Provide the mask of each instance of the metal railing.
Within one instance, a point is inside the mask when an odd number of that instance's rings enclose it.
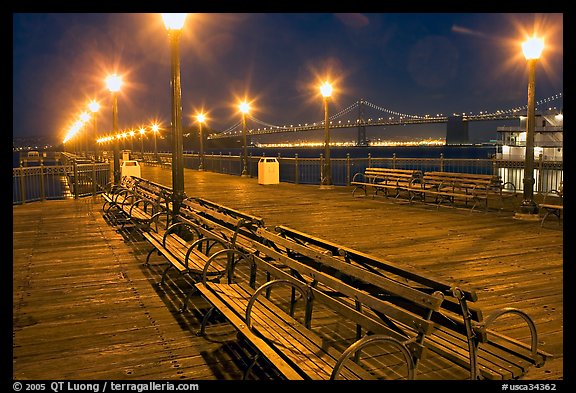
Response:
[[[77,160],[70,156],[62,155],[61,160],[64,165],[44,165],[13,168],[13,204],[23,204],[28,202],[59,199],[76,198],[101,193],[110,180],[110,166],[108,162],[100,163],[83,160]]]
[[[49,199],[58,199],[75,198],[100,193],[109,181],[112,171],[110,162],[97,162],[62,152],[61,159],[62,165],[49,166],[45,165],[13,168],[13,204],[18,204]],[[369,156],[357,158],[331,158],[332,182],[338,186],[349,186],[355,174],[364,172],[367,167],[382,167],[402,169],[417,169],[423,171],[442,171],[481,174],[491,174],[501,176],[503,181],[513,184],[518,192],[523,191],[524,162],[516,160],[505,160],[494,157],[483,159],[457,158],[445,158],[441,155],[437,158],[398,158],[394,155],[390,158],[380,158]],[[280,181],[298,184],[320,184],[324,158],[300,158],[297,154],[293,157],[278,157]],[[535,194],[544,194],[557,189],[563,178],[563,162],[537,159],[534,166]],[[220,173],[240,176],[242,171],[241,156],[229,154],[209,154],[204,156],[204,170]],[[145,154],[144,158],[146,165],[171,165],[171,153],[159,153],[157,161],[155,154]],[[190,169],[199,169],[199,155],[186,153],[184,157],[184,167]],[[258,171],[260,156],[249,156],[248,165],[248,172],[251,177],[258,177]]]
[[[390,158],[376,158],[369,154],[365,157],[351,158],[349,154],[344,158],[331,158],[332,181],[334,185],[343,186],[349,186],[355,174],[364,172],[367,167],[381,167],[401,169],[416,169],[424,172],[431,171],[441,171],[480,174],[490,174],[500,176],[504,182],[512,183],[518,192],[523,191],[524,161],[499,159],[495,157],[483,159],[479,158],[445,158],[442,154],[437,158],[397,158],[395,154]],[[277,157],[279,164],[279,177],[281,182],[287,182],[297,184],[320,184],[321,174],[324,159],[321,154],[319,158],[301,158],[296,154],[293,158],[287,157]],[[538,194],[547,193],[558,188],[559,184],[563,179],[563,161],[546,161],[541,158],[535,161],[534,173],[535,185],[534,192]],[[204,170],[227,174],[240,175],[242,171],[241,156],[229,154],[209,154],[204,156]],[[197,169],[200,161],[198,154],[192,154],[186,153],[184,157],[184,167],[191,169]],[[258,177],[258,163],[261,156],[249,156],[248,172],[251,177]],[[170,165],[171,157],[170,153],[161,153],[160,159],[164,165]]]

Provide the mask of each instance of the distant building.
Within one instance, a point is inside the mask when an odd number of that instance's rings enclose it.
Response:
[[[563,161],[563,114],[556,111],[549,111],[535,116],[534,153],[534,158],[546,161]],[[525,160],[526,130],[527,117],[521,115],[518,126],[496,127],[499,134],[499,150],[496,157],[507,160]]]

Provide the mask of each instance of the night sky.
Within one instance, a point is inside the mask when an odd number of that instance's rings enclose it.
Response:
[[[222,132],[241,120],[237,105],[244,97],[252,103],[252,116],[268,124],[279,125],[316,122],[323,120],[323,103],[318,88],[326,78],[335,83],[329,111],[336,113],[361,99],[398,113],[426,115],[505,110],[527,105],[527,69],[520,43],[535,32],[544,38],[546,46],[537,67],[536,100],[563,93],[563,14],[501,13],[367,13],[203,13],[188,15],[180,42],[183,123],[185,127],[195,123],[194,114],[203,109],[208,115],[208,127]],[[13,136],[47,135],[60,142],[92,98],[101,103],[97,127],[104,133],[112,129],[111,99],[104,80],[113,71],[123,76],[124,83],[118,101],[120,130],[160,121],[166,130],[170,127],[170,64],[168,36],[159,13],[13,13]],[[400,133],[434,137],[443,136],[444,125],[381,130],[390,137]],[[471,138],[479,140],[496,139],[496,126],[510,123],[488,122],[471,126]],[[542,106],[564,107],[561,99]],[[335,139],[344,138],[346,131],[334,131]],[[249,120],[249,128],[258,126]],[[282,134],[282,140],[293,136]]]

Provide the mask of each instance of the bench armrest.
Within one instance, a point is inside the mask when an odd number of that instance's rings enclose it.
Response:
[[[212,263],[215,259],[222,255],[226,253],[228,258],[226,272],[228,275],[228,281],[230,284],[233,280],[234,269],[242,260],[247,261],[250,265],[251,271],[254,271],[255,267],[255,263],[253,259],[246,254],[242,252],[235,249],[224,249],[217,252],[210,256],[204,266],[202,274],[202,279],[201,281],[205,286],[208,281],[209,275],[209,270]],[[238,258],[233,257],[237,254]]]
[[[525,321],[529,328],[531,335],[530,347],[524,344],[510,339],[506,339],[511,343],[529,351],[532,362],[538,367],[540,367],[544,364],[546,357],[551,355],[538,351],[538,343],[537,330],[534,322],[530,316],[525,312],[519,309],[509,307],[494,311],[484,321],[481,326],[486,329],[488,333],[501,337],[497,332],[488,330],[489,326],[492,325],[495,320],[507,314],[514,314],[520,316]]]
[[[278,279],[276,280],[268,281],[259,287],[253,294],[248,302],[246,309],[246,324],[250,330],[251,328],[251,310],[258,297],[262,292],[267,291],[274,286],[280,286],[287,285],[299,291],[305,301],[305,324],[306,328],[310,328],[311,315],[312,311],[312,292],[309,287],[305,286],[304,284],[300,284],[284,279]]]
[[[169,235],[175,232],[178,228],[183,227],[185,227],[196,233],[198,239],[202,237],[199,231],[193,226],[190,223],[186,222],[182,222],[180,221],[169,225],[164,234],[163,239],[163,246],[166,247],[166,240],[168,236]],[[168,214],[169,217],[170,215],[166,212],[160,212],[156,214]]]
[[[356,341],[348,347],[346,349],[339,357],[331,373],[330,380],[335,380],[338,376],[345,362],[354,354],[355,354],[364,348],[376,342],[386,342],[393,346],[398,348],[402,354],[406,363],[407,369],[407,379],[413,380],[415,375],[415,368],[414,361],[410,352],[406,345],[398,340],[389,336],[378,334],[373,335],[367,335]]]

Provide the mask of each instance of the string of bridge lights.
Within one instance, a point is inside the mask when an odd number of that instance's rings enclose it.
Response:
[[[359,108],[360,105],[365,105],[376,110],[393,115],[387,120],[394,120],[394,118],[416,120],[439,120],[444,121],[448,118],[442,114],[437,114],[434,116],[428,114],[424,115],[420,115],[404,113],[385,108],[365,100],[359,100],[351,105],[330,117],[330,122],[349,113],[354,110]],[[298,124],[297,126],[292,125],[283,125],[283,126],[271,124],[258,119],[253,116],[246,116],[256,123],[265,127],[264,129],[260,128],[250,131],[256,133],[259,131],[272,130],[276,130],[280,131],[291,130],[295,131],[325,124],[323,120],[311,123]],[[464,112],[461,114],[454,113],[453,116],[462,116],[466,118],[487,118],[506,115],[511,115],[527,109],[527,105],[521,106],[504,110],[498,110],[491,112],[485,111],[481,111],[475,114],[471,112],[467,114]],[[535,102],[537,107],[556,100],[562,98],[562,93],[558,93]],[[217,135],[234,135],[241,133],[242,129],[236,129],[241,126],[241,122],[238,123]],[[362,119],[356,119],[355,122],[360,123]],[[384,121],[384,118],[378,118],[378,121]],[[368,119],[369,123],[373,119]]]
[[[335,114],[329,118],[330,122],[351,112],[359,108],[360,105],[365,105],[376,110],[393,115],[387,119],[394,120],[394,118],[416,120],[446,120],[446,116],[442,114],[430,115],[420,115],[404,113],[385,108],[365,100],[360,100]],[[323,125],[323,120],[311,123],[301,123],[296,126],[292,124],[283,126],[271,124],[248,114],[247,118],[264,127],[250,131],[256,134],[258,131],[275,130],[282,131],[291,130],[296,131]],[[149,127],[141,127],[136,131],[132,129],[128,131],[122,131],[115,135],[109,134],[96,140],[98,144],[108,143],[118,139],[133,138],[137,134],[143,136],[150,131],[154,132],[158,132],[158,125],[154,125]],[[464,112],[460,114],[453,113],[454,117],[460,115],[466,118],[487,118],[499,116],[516,114],[527,109],[527,105],[524,105],[504,110],[498,110],[491,112],[485,111],[481,111],[475,114],[471,112],[467,114]],[[80,119],[73,124],[69,130],[64,140],[65,143],[75,136],[90,119],[90,115],[85,112],[81,114]],[[227,129],[217,134],[219,135],[236,135],[242,132],[242,120]],[[563,93],[558,93],[535,102],[537,107],[559,99],[563,97]],[[94,117],[98,108],[94,107],[92,109]],[[357,118],[354,122],[359,123],[363,120]],[[378,121],[384,121],[384,118],[378,118]],[[368,118],[367,123],[373,120]]]

